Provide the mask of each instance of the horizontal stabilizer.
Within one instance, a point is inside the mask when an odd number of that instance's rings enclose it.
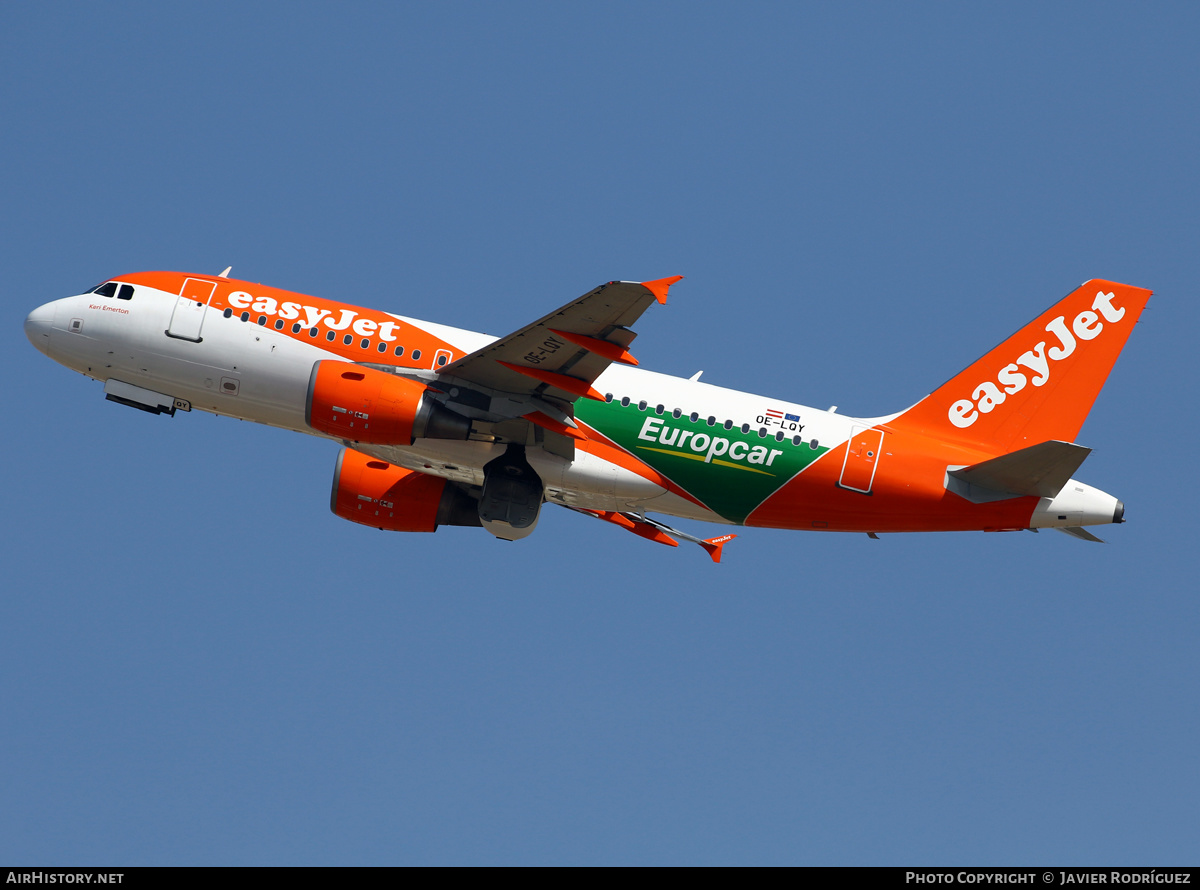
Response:
[[[1092,450],[1076,444],[1059,441],[1047,441],[966,467],[947,471],[948,475],[971,485],[997,492],[1004,492],[1021,496],[1056,497]]]
[[[1104,543],[1103,540],[1081,527],[1057,527],[1058,530],[1074,537],[1087,541],[1100,543]]]

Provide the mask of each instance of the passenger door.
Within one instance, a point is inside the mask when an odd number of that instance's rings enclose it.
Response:
[[[211,281],[189,278],[184,283],[174,308],[169,326],[166,332],[167,336],[197,342],[201,341],[201,329],[208,305],[215,291],[216,283]]]

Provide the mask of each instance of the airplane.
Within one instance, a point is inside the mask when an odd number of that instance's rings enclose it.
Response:
[[[1090,280],[910,408],[886,416],[861,418],[707,384],[643,370],[630,352],[635,322],[682,278],[608,282],[502,338],[230,278],[228,269],[218,275],[154,271],[117,276],[81,294],[40,305],[25,319],[25,334],[38,350],[65,366],[103,383],[107,400],[162,415],[200,410],[332,439],[340,444],[329,503],[335,515],[366,526],[399,532],[432,532],[441,526],[480,526],[500,540],[520,540],[534,531],[544,504],[555,504],[662,544],[697,543],[718,563],[731,533],[702,539],[649,514],[737,526],[868,533],[1058,529],[1087,541],[1101,541],[1086,527],[1124,522],[1123,502],[1073,477],[1091,450],[1073,441],[1152,292],[1106,280]]]

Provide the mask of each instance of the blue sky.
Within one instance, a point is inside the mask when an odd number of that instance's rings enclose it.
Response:
[[[0,368],[8,382],[0,611],[0,860],[32,864],[657,863],[1158,864],[1194,861],[1200,791],[1194,481],[1196,377],[1200,13],[1193,4],[197,4],[14,4],[0,29],[0,217],[6,273]],[[124,272],[152,269],[215,272],[232,263],[235,276],[501,335],[607,280],[687,276],[638,326],[643,366],[853,414],[875,415],[908,406],[1089,277],[1110,278],[1156,291],[1078,440],[1095,449],[1079,476],[1125,500],[1128,521],[1091,546],[1056,533],[863,537],[745,530],[716,567],[695,547],[665,548],[550,508],[533,538],[511,545],[469,528],[408,537],[367,530],[335,518],[326,506],[336,449],[324,441],[197,413],[166,420],[104,402],[99,385],[49,362],[26,342],[21,323],[31,308]]]

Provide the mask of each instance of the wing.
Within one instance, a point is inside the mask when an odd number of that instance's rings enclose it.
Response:
[[[724,544],[737,537],[737,534],[725,534],[709,539],[701,539],[671,527],[642,513],[599,511],[561,505],[573,511],[609,522],[647,539],[669,546],[678,547],[677,537],[698,544],[704,549],[715,563],[720,563]],[[1072,534],[1083,529],[1060,529]]]
[[[545,397],[568,406],[580,397],[602,398],[590,385],[613,361],[637,365],[627,348],[636,335],[630,328],[654,300],[665,303],[669,287],[683,276],[647,282],[611,282],[598,287],[547,316],[440,369],[439,378],[504,393]]]
[[[435,387],[446,394],[441,397],[451,409],[484,425],[479,431],[499,442],[537,443],[557,454],[573,460],[575,439],[585,438],[573,420],[573,403],[580,397],[604,399],[591,385],[612,362],[638,364],[627,349],[636,335],[630,328],[654,300],[665,304],[669,287],[683,277],[679,276],[646,282],[608,282],[537,321],[438,370]]]

